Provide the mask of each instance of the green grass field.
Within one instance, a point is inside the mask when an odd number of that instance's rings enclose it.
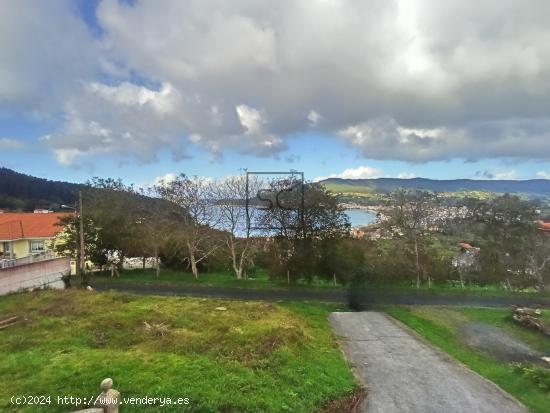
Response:
[[[310,282],[301,279],[288,284],[286,280],[282,279],[271,279],[265,270],[258,270],[255,275],[245,279],[238,279],[232,274],[228,272],[205,272],[200,274],[198,280],[194,278],[192,274],[186,272],[168,269],[163,269],[159,277],[157,278],[154,270],[148,270],[137,269],[123,271],[120,277],[111,278],[109,274],[97,274],[92,277],[92,280],[128,283],[170,284],[218,287],[252,288],[269,289],[294,289],[298,288],[320,290],[341,290],[346,287],[338,283],[334,285],[333,281],[315,278]]]
[[[414,330],[435,346],[440,348],[475,371],[498,385],[522,402],[534,413],[545,413],[550,411],[550,370],[528,363],[520,364],[503,362],[489,353],[468,347],[464,341],[461,331],[461,327],[468,323],[479,323],[497,327],[518,340],[545,354],[550,354],[550,339],[535,331],[527,329],[514,323],[509,309],[490,309],[417,306],[419,307],[386,307],[385,311]],[[545,310],[547,318],[550,310]]]
[[[11,295],[0,298],[0,313],[3,317],[18,315],[22,321],[0,332],[0,375],[6,384],[0,388],[0,410],[8,412],[54,412],[75,410],[77,406],[27,406],[13,406],[10,402],[11,395],[38,395],[90,397],[98,394],[100,380],[110,376],[123,397],[189,397],[190,405],[185,408],[181,406],[123,406],[123,412],[285,412],[315,412],[328,401],[343,397],[356,389],[356,383],[329,328],[327,317],[337,307],[323,304],[294,303],[278,304],[187,298],[147,297],[116,293],[100,293],[74,290],[46,291]],[[166,323],[167,331],[163,334],[145,329],[144,322],[155,324]],[[227,311],[215,310],[224,306]]]
[[[153,270],[136,269],[123,271],[119,277],[110,278],[110,274],[103,274],[97,273],[91,276],[91,281],[111,283],[178,285],[188,285],[210,287],[246,288],[279,290],[294,289],[321,291],[341,291],[346,290],[348,286],[337,282],[335,286],[333,281],[316,277],[311,282],[301,279],[290,284],[283,279],[271,279],[266,271],[262,269],[257,270],[255,275],[247,279],[238,280],[234,275],[228,272],[205,272],[200,274],[198,281],[190,273],[168,269],[163,269],[158,279]],[[456,284],[439,284],[429,287],[425,283],[419,290],[410,282],[399,282],[388,284],[375,282],[367,284],[367,288],[371,291],[409,293],[423,293],[439,295],[491,296],[496,297],[514,296],[521,297],[539,297],[550,298],[550,292],[538,292],[534,290],[512,291],[504,289],[499,286],[490,285],[486,286],[470,285],[463,288]],[[79,280],[75,279],[73,285],[80,285]]]

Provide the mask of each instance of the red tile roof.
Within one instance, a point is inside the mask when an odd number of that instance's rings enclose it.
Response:
[[[543,231],[550,231],[550,223],[547,223],[542,221],[538,221],[539,229]]]
[[[0,213],[0,240],[14,240],[24,238],[49,238],[53,237],[62,230],[62,226],[58,226],[60,218],[72,214],[68,213]]]

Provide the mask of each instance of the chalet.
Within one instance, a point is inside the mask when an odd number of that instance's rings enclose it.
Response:
[[[30,255],[40,254],[52,249],[55,236],[64,229],[60,224],[60,218],[69,215],[66,213],[55,213],[42,210],[38,210],[33,213],[18,213],[0,212],[0,259],[18,259],[26,257]]]

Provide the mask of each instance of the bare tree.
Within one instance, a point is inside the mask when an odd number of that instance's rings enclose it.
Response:
[[[247,224],[247,218],[245,205],[247,193],[256,194],[259,188],[259,183],[257,179],[249,179],[247,188],[246,176],[233,176],[218,181],[213,184],[213,190],[216,201],[216,206],[219,217],[219,228],[224,231],[225,243],[231,259],[232,268],[238,280],[246,276],[246,272],[247,266],[253,255],[253,246],[249,228]],[[255,208],[249,208],[249,217],[254,215],[256,212]]]
[[[414,261],[414,268],[416,276],[416,285],[418,289],[421,284],[421,275],[426,267],[422,265],[421,259],[422,255],[421,250],[426,249],[429,240],[428,236],[431,231],[437,231],[447,218],[444,210],[439,203],[437,196],[429,192],[413,190],[399,189],[391,193],[391,201],[387,219],[385,225],[391,228],[396,236],[404,239]]]
[[[182,224],[183,228],[175,234],[174,239],[178,249],[184,249],[194,277],[198,280],[198,264],[212,254],[220,245],[216,240],[218,234],[212,229],[219,224],[219,217],[216,213],[211,183],[206,179],[198,177],[189,178],[185,174],[181,174],[175,179],[168,182],[162,182],[154,187],[156,194],[166,200],[184,209],[185,213]]]

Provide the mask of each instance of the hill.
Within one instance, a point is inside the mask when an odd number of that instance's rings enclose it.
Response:
[[[418,189],[427,190],[437,192],[464,192],[477,191],[499,193],[512,193],[538,195],[546,196],[550,195],[550,180],[541,179],[525,180],[474,180],[468,179],[446,180],[437,180],[422,178],[403,179],[395,178],[361,179],[352,179],[330,178],[321,181],[325,186],[342,190],[341,192],[366,192],[387,193],[399,188]]]
[[[6,168],[0,167],[0,210],[29,212],[35,209],[48,209],[60,212],[60,204],[75,205],[79,189],[83,191],[85,202],[93,202],[89,197],[95,193],[103,194],[111,202],[126,203],[128,212],[133,208],[137,210],[149,210],[156,211],[161,210],[174,212],[172,205],[164,200],[150,197],[136,193],[129,194],[121,192],[115,192],[108,189],[98,189],[91,191],[89,186],[82,184],[78,184],[60,181],[53,181],[16,172]],[[108,198],[108,194],[115,195]],[[177,207],[175,211],[181,211]]]
[[[76,199],[76,193],[80,187],[80,185],[72,183],[57,181],[52,181],[45,179],[19,173],[7,168],[0,167],[0,209],[14,210],[19,211],[31,211],[37,208],[54,209],[58,209],[61,204],[66,204],[73,205]]]
[[[510,193],[519,195],[526,198],[546,200],[550,198],[550,180],[541,179],[525,180],[474,180],[468,179],[446,180],[437,180],[422,178],[403,179],[395,178],[359,179],[328,178],[320,182],[326,187],[339,195],[341,201],[368,205],[378,204],[384,201],[385,194],[400,188],[424,190],[441,193],[453,198],[471,197],[483,199],[488,198],[496,194]]]

